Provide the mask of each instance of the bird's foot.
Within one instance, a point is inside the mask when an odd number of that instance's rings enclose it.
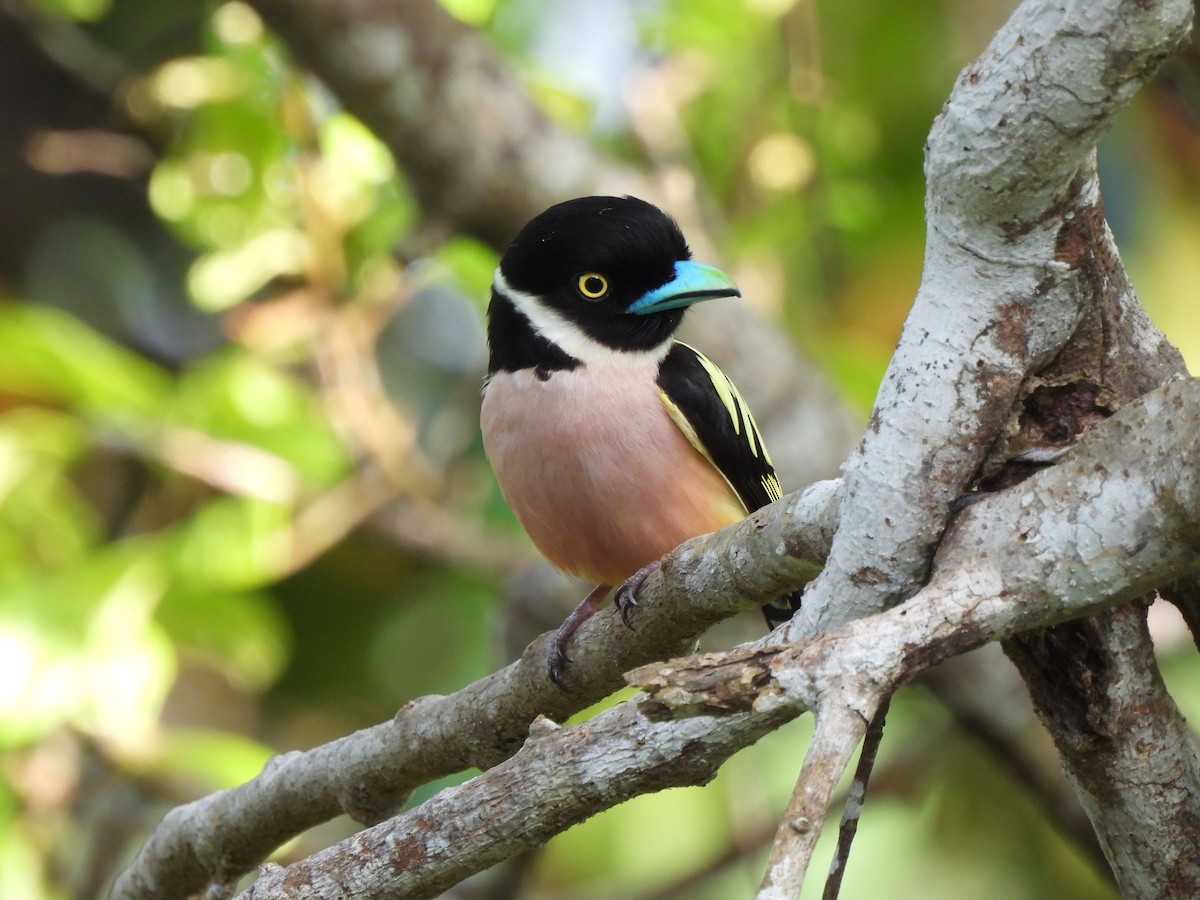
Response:
[[[637,593],[649,577],[661,568],[661,560],[655,560],[641,568],[622,583],[615,593],[614,602],[626,627],[633,629],[631,617],[632,613],[638,606]]]
[[[557,635],[548,658],[548,674],[553,683],[564,693],[571,693],[565,682],[565,676],[566,670],[571,661],[566,652],[565,643]]]
[[[548,671],[550,679],[565,693],[570,693],[564,681],[566,672],[571,660],[566,651],[567,646],[577,629],[599,609],[605,597],[611,589],[610,585],[601,584],[595,587],[572,611],[556,632],[548,658]]]

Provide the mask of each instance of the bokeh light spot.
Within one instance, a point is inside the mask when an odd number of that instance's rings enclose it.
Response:
[[[748,161],[749,172],[753,180],[762,187],[779,191],[790,191],[802,188],[812,179],[816,169],[816,158],[810,144],[799,136],[785,132],[776,132],[763,137],[751,150]]]

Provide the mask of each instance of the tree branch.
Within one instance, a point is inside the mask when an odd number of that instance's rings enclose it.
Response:
[[[1094,142],[1132,95],[1188,36],[1193,5],[1183,2],[1061,4],[1023,3],[980,58],[963,72],[927,144],[927,247],[923,282],[879,394],[866,437],[845,468],[846,504],[826,569],[805,594],[804,608],[787,631],[793,642],[901,601],[921,584],[956,499],[975,482],[1011,484],[1024,474],[1010,460],[1048,460],[1115,408],[1184,369],[1181,358],[1147,319],[1128,282],[1101,208],[1094,162]],[[1086,641],[1069,629],[1046,636],[1054,652],[1020,653],[1026,637],[1008,644],[1103,845],[1122,889],[1129,896],[1150,897],[1167,887],[1159,859],[1175,859],[1196,836],[1196,809],[1174,801],[1136,774],[1134,759],[1152,771],[1184,772],[1183,797],[1197,796],[1186,726],[1158,677],[1145,627],[1114,612],[1082,627]],[[1102,728],[1065,712],[1075,708],[1104,710],[1113,721],[1128,721],[1148,709],[1156,712],[1153,742],[1134,729]],[[1136,841],[1120,826],[1135,808],[1143,816]]]
[[[791,900],[798,897],[824,822],[830,810],[834,792],[853,755],[883,699],[876,688],[869,691],[838,692],[826,698],[815,714],[815,728],[793,793],[775,836],[765,875],[756,896],[757,900]],[[845,683],[858,689],[865,686],[856,681]]]
[[[1191,379],[1151,393],[1093,430],[1064,462],[971,507],[955,522],[936,561],[931,582],[903,606],[851,623],[801,646],[770,647],[763,641],[723,654],[710,654],[634,671],[629,679],[647,692],[577,726],[559,728],[544,722],[513,758],[401,815],[290,867],[269,869],[243,897],[259,899],[327,896],[432,897],[452,883],[575,824],[608,805],[638,793],[706,780],[731,753],[818,703],[866,721],[871,710],[837,703],[838,698],[879,696],[950,656],[990,641],[1126,603],[1154,583],[1196,571],[1200,547],[1200,382]],[[1179,743],[1180,770],[1154,773],[1163,792],[1187,791],[1198,764],[1190,742]],[[1183,854],[1163,858],[1162,882],[1200,888],[1196,859]],[[692,578],[672,565],[646,583],[646,598],[651,604]],[[730,589],[734,574],[723,569],[724,583],[709,584],[717,594]],[[1157,433],[1152,425],[1170,414],[1175,429]],[[800,790],[822,791],[825,785],[807,784]]]
[[[836,525],[839,482],[822,482],[722,531],[687,542],[668,557],[663,570],[671,576],[670,588],[661,591],[653,578],[641,596],[635,631],[626,629],[612,608],[595,615],[579,630],[570,673],[571,694],[564,694],[548,680],[546,666],[552,633],[541,635],[514,663],[450,695],[424,697],[407,704],[394,719],[310,750],[275,757],[255,780],[171,810],[114,885],[112,898],[185,897],[211,883],[225,883],[250,869],[288,838],[344,812],[362,822],[374,822],[389,815],[417,785],[473,766],[489,768],[518,750],[531,722],[540,714],[561,721],[621,687],[624,671],[683,651],[716,621],[773,599],[818,572]]]
[[[1026,679],[1039,714],[1048,721],[1066,774],[1089,816],[1124,898],[1189,898],[1200,892],[1200,861],[1195,854],[1196,835],[1200,833],[1200,762],[1196,757],[1194,736],[1162,683],[1145,623],[1145,606],[1139,603],[1115,608],[1104,615],[1009,639],[1003,645]]]
[[[680,675],[691,668],[711,675],[711,665],[655,668],[663,685],[650,694],[650,711],[692,707],[755,708],[777,726],[776,707],[796,716],[819,696],[820,670],[829,685],[851,677],[889,686],[978,643],[1070,618],[1143,592],[1148,584],[1193,573],[1197,549],[1197,440],[1200,436],[1200,383],[1186,380],[1149,395],[1093,430],[1067,460],[1009,491],[988,497],[964,512],[943,545],[933,581],[913,601],[888,613],[853,623],[802,648],[753,651],[769,662],[748,669],[744,658],[724,663],[738,678],[709,680],[702,691]],[[114,888],[114,897],[184,897],[207,882],[228,883],[246,856],[262,858],[265,840],[278,841],[345,808],[375,814],[428,774],[416,776],[414,770],[436,758],[448,772],[503,750],[514,727],[508,718],[519,701],[503,688],[544,681],[544,638],[510,668],[447,698],[428,697],[405,708],[396,720],[303,754],[290,754],[273,762],[255,782],[180,808],[167,818]],[[672,554],[660,574],[647,582],[637,631],[623,636],[630,644],[688,608],[682,597],[710,598],[715,607],[736,605],[734,590],[764,602],[799,565],[792,554],[814,536],[812,506],[793,496],[728,529],[687,543]],[[757,726],[735,722],[736,714],[706,723],[728,755],[761,734]],[[656,723],[650,732],[634,732],[623,718],[615,730],[641,747],[628,764],[647,766],[667,736]],[[604,664],[606,633],[620,628],[614,613],[598,616],[577,665]],[[456,819],[434,819],[417,809],[427,841],[439,842],[437,830]],[[490,850],[486,856],[459,855],[461,876],[496,859]],[[1150,426],[1168,415],[1175,429],[1159,435]],[[601,733],[607,720],[596,719],[584,733]],[[508,847],[514,853],[528,844],[518,835]],[[1049,577],[1045,572],[1047,559],[1060,561]],[[589,813],[576,803],[569,806],[580,818]],[[477,799],[464,785],[463,804]],[[645,672],[635,680],[653,688]],[[836,494],[826,485],[824,505]],[[528,802],[541,795],[532,784]],[[587,795],[586,779],[575,788]]]
[[[796,641],[854,617],[879,611],[909,596],[925,579],[932,554],[955,502],[979,474],[1004,431],[1030,375],[1058,356],[1091,307],[1100,302],[1089,260],[1089,224],[1102,221],[1092,159],[1096,140],[1160,63],[1186,41],[1191,18],[1191,0],[1054,4],[1026,0],[979,58],[963,71],[926,144],[928,242],[922,283],[881,387],[864,440],[845,466],[846,504],[826,569],[806,593],[804,607],[787,632]]]

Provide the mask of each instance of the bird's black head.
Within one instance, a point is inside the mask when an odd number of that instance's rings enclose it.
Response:
[[[529,320],[538,336],[573,358],[573,331],[611,351],[647,351],[664,345],[681,321],[686,306],[703,299],[738,294],[731,280],[713,268],[690,261],[690,252],[676,221],[653,205],[631,197],[587,197],[556,204],[529,222],[519,233],[501,259],[488,318],[494,369],[497,354],[504,355],[512,326],[522,324],[514,312]]]

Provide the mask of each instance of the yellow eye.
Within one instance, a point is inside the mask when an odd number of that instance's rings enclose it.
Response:
[[[579,292],[586,298],[594,300],[599,299],[608,293],[609,287],[607,279],[598,273],[591,272],[581,275],[578,280],[577,285]]]

